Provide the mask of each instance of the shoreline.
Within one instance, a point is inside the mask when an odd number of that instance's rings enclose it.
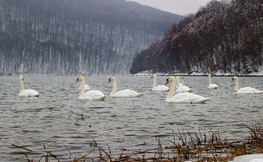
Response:
[[[200,162],[221,161],[232,162],[238,156],[239,161],[242,155],[250,155],[254,154],[257,160],[263,160],[263,130],[260,124],[257,124],[252,126],[247,126],[250,136],[243,139],[236,139],[238,138],[230,139],[221,139],[219,131],[210,131],[206,133],[196,132],[186,132],[183,130],[176,133],[173,132],[173,137],[171,141],[172,145],[170,146],[162,146],[162,142],[158,139],[158,145],[152,146],[155,148],[144,150],[140,149],[134,150],[129,150],[122,147],[121,152],[115,153],[112,152],[117,150],[111,151],[110,147],[106,148],[103,148],[97,145],[97,143],[95,140],[96,145],[93,146],[92,150],[88,152],[83,156],[79,155],[78,157],[71,157],[71,152],[66,145],[67,153],[69,156],[68,160],[74,162],[100,161],[115,162],[125,161],[132,162],[137,161],[142,162],[149,161],[168,162],[173,161],[179,162],[183,161],[192,162]],[[50,151],[46,151],[39,155],[39,159],[30,159],[30,155],[35,153],[31,150],[30,150],[23,146],[12,144],[15,149],[21,149],[28,152],[21,152],[25,160],[34,162],[34,160],[39,161],[45,158],[45,162],[49,162],[52,160],[60,161],[58,157]],[[95,153],[96,155],[96,159],[88,156]],[[182,141],[178,144],[176,140]],[[253,159],[253,156],[248,157]]]

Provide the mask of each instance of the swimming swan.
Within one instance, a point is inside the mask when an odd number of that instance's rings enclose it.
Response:
[[[192,89],[184,85],[184,77],[182,77],[182,83],[181,85],[179,81],[180,77],[178,75],[176,78],[177,82],[177,86],[176,93],[180,93],[191,92],[192,90]]]
[[[160,85],[156,86],[156,76],[157,75],[153,74],[150,79],[154,78],[153,79],[153,86],[152,91],[155,92],[165,91],[169,91],[169,88],[168,87],[164,85]]]
[[[139,97],[143,95],[142,93],[138,93],[132,90],[127,89],[116,92],[117,90],[117,86],[116,79],[114,77],[110,77],[108,83],[113,82],[113,86],[112,91],[110,94],[110,96],[117,98],[128,98],[135,97]]]
[[[24,82],[23,84],[24,79],[22,73],[19,77],[20,81],[20,91],[18,95],[18,96],[23,97],[39,97],[40,94],[36,91],[32,89],[25,89],[24,91]]]
[[[239,85],[238,78],[239,77],[236,76],[232,77],[232,81],[231,81],[232,83],[235,79],[235,89],[233,93],[233,94],[246,93],[250,93],[259,94],[263,93],[263,91],[261,91],[257,89],[249,87],[246,87],[239,89]]]
[[[89,90],[90,88],[86,83],[85,88],[85,90]],[[81,87],[79,87],[79,90],[81,90]]]
[[[212,84],[211,81],[211,74],[208,75],[209,80],[209,84],[208,88],[211,89],[217,89],[218,88],[217,84]]]
[[[165,86],[168,82],[171,82],[171,86],[167,96],[165,100],[166,102],[183,103],[199,104],[204,103],[210,99],[211,98],[205,98],[201,96],[191,93],[179,93],[175,95],[174,94],[176,86],[176,82],[174,77],[173,76],[169,76],[166,80]]]
[[[106,97],[101,91],[97,90],[93,90],[87,91],[85,94],[85,80],[83,76],[79,76],[81,77],[78,77],[75,83],[78,83],[76,82],[81,81],[80,86],[80,92],[79,99],[82,100],[90,100],[103,101]]]

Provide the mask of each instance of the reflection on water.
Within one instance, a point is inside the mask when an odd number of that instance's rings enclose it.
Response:
[[[158,138],[162,141],[163,145],[172,145],[172,131],[184,130],[192,132],[200,130],[205,133],[211,130],[216,131],[220,130],[220,136],[228,138],[243,138],[249,135],[246,126],[250,126],[263,121],[261,116],[263,109],[262,94],[255,95],[253,94],[233,95],[234,83],[231,83],[231,77],[213,77],[213,82],[219,86],[219,89],[207,89],[208,85],[208,77],[185,77],[185,84],[193,89],[193,93],[212,98],[205,104],[183,104],[165,103],[166,92],[157,93],[151,92],[152,81],[150,77],[116,76],[118,87],[119,90],[128,88],[145,94],[139,98],[114,98],[108,97],[111,91],[112,85],[107,83],[109,76],[93,76],[85,77],[86,81],[90,88],[99,90],[108,95],[105,101],[80,101],[77,99],[79,95],[79,83],[74,84],[77,77],[53,76],[44,77],[28,76],[24,76],[24,80],[25,88],[30,88],[34,89],[40,93],[40,98],[21,98],[17,96],[19,89],[19,80],[18,76],[0,77],[0,84],[1,88],[0,93],[0,118],[1,126],[0,139],[1,143],[0,148],[1,159],[5,161],[13,161],[25,159],[25,155],[21,154],[21,151],[27,152],[28,157],[38,160],[45,151],[51,151],[63,161],[68,160],[70,155],[66,147],[72,152],[71,159],[84,155],[97,146],[102,147],[106,149],[110,148],[113,155],[120,155],[122,147],[130,151],[140,148],[155,148],[158,144]],[[239,77],[240,87],[249,86],[263,90],[263,78],[257,77]],[[157,84],[165,84],[166,76],[157,76]],[[20,148],[15,148],[12,144],[25,147],[33,151],[32,153],[26,151]],[[88,157],[95,157],[99,156],[95,153]]]

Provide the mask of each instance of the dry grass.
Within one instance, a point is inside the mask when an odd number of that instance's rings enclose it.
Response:
[[[246,128],[248,128],[250,135],[249,137],[243,140],[231,139],[221,139],[219,131],[216,133],[210,130],[207,134],[199,132],[192,133],[188,132],[183,132],[173,133],[173,137],[174,141],[171,140],[172,146],[162,147],[160,140],[158,143],[158,147],[150,150],[141,150],[135,151],[130,154],[124,153],[125,149],[124,148],[118,157],[112,157],[110,149],[107,153],[103,148],[97,147],[83,156],[75,159],[71,162],[103,161],[116,162],[126,161],[131,162],[139,161],[138,162],[144,161],[165,162],[176,161],[174,162],[185,161],[211,162],[224,161],[232,161],[236,156],[243,155],[259,153],[263,153],[263,131],[260,124],[259,124]],[[55,155],[48,151],[45,156],[44,154],[38,161],[50,162],[51,160],[61,162]],[[87,160],[88,155],[95,151],[99,151],[99,155],[97,160]],[[181,141],[180,144],[176,144],[175,139],[179,139]],[[26,156],[28,162],[36,162],[29,159],[27,155],[23,154]],[[65,146],[69,152],[71,154],[69,149]],[[20,148],[20,146],[12,145]]]

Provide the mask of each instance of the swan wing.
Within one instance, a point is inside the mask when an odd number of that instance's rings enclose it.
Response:
[[[205,98],[199,95],[198,95],[191,93],[179,93],[177,94],[170,99],[166,101],[168,102],[183,103],[192,103],[190,104],[204,103],[211,98]]]
[[[217,84],[211,84],[207,87],[210,89],[217,89],[218,88]]]
[[[153,88],[152,87],[152,91],[158,92],[159,91],[169,91],[169,88],[167,86],[163,85],[159,85],[157,86]]]
[[[40,94],[36,91],[32,89],[26,89],[22,91],[18,94],[18,96],[23,97],[39,97]]]
[[[106,97],[101,91],[97,90],[91,90],[89,91],[88,91],[82,95],[79,99],[84,100],[104,100]]]
[[[257,93],[258,94],[263,93],[263,91],[261,91],[257,89],[249,87],[245,87],[240,89],[235,93]]]
[[[124,89],[126,90],[122,90],[117,92],[113,95],[112,96],[112,97],[121,98],[138,97],[139,97],[144,94],[140,93],[133,91],[134,90]]]
[[[176,89],[176,93],[181,93],[190,92],[193,90],[186,86],[181,86]]]

